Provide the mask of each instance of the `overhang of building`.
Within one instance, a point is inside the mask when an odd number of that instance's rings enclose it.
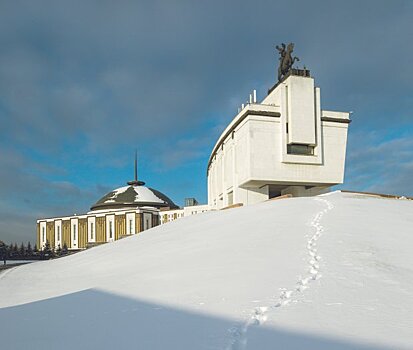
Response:
[[[268,185],[275,186],[279,186],[280,189],[285,188],[291,186],[322,187],[328,187],[340,184],[338,183],[315,182],[308,181],[304,182],[300,181],[280,181],[255,179],[248,179],[240,184],[239,187],[247,189],[256,188],[261,188]]]

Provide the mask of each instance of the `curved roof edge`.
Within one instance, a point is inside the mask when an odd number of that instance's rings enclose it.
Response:
[[[251,104],[247,104],[244,109],[240,111],[230,123],[220,136],[213,149],[209,158],[207,168],[208,173],[212,160],[216,153],[219,148],[223,143],[229,135],[248,115],[254,115],[268,117],[280,117],[281,115],[279,106],[270,105],[264,104],[255,103]]]

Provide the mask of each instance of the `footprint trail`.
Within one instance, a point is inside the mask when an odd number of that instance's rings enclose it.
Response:
[[[285,306],[295,301],[294,296],[304,291],[308,288],[310,283],[321,278],[320,268],[319,264],[321,257],[318,253],[317,242],[324,230],[321,220],[326,213],[334,207],[332,203],[323,197],[316,197],[315,200],[323,203],[326,207],[315,215],[310,224],[310,237],[307,242],[308,262],[307,270],[303,277],[300,277],[295,286],[291,288],[282,288],[278,297],[275,302],[267,306],[256,307],[246,321],[242,324],[234,327],[229,330],[231,335],[229,345],[224,349],[229,350],[242,350],[246,349],[247,343],[247,333],[250,326],[258,326],[266,322],[269,311]]]

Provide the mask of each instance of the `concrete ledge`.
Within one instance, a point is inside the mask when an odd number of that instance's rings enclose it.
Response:
[[[362,195],[378,197],[392,199],[401,199],[413,200],[413,197],[403,196],[388,194],[377,193],[369,192],[356,191],[344,190],[339,190],[343,193],[347,193],[362,194]]]
[[[293,197],[292,194],[286,194],[284,195],[279,196],[266,200],[269,201],[279,200],[282,199],[291,198]]]
[[[243,205],[243,203],[235,203],[237,204],[233,204],[229,206],[223,208],[220,210],[225,210],[235,208],[242,207]]]

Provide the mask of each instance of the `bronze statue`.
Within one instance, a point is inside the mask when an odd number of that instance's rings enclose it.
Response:
[[[276,48],[278,51],[280,55],[279,62],[280,60],[278,71],[278,80],[281,81],[281,80],[290,70],[295,62],[295,61],[299,61],[299,58],[295,56],[293,59],[292,54],[292,53],[294,49],[294,45],[295,44],[291,43],[287,46],[283,43],[282,43],[280,48],[277,44]]]

